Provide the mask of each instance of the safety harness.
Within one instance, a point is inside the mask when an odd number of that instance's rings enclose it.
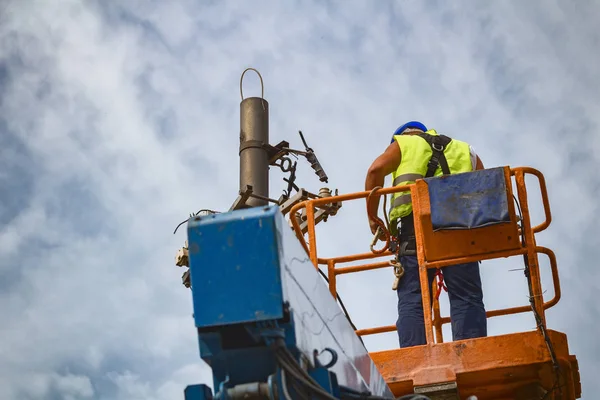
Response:
[[[425,178],[433,177],[437,169],[438,165],[441,167],[443,175],[449,175],[450,171],[447,160],[445,156],[444,151],[448,145],[453,140],[449,137],[444,135],[431,135],[424,133],[415,134],[426,141],[430,146],[433,154],[428,162]],[[416,246],[414,232],[414,223],[413,214],[411,213],[404,217],[400,218],[400,232],[399,236],[400,246],[400,255],[416,255]],[[408,249],[410,245],[412,249]]]
[[[452,140],[450,137],[443,135],[432,135],[424,133],[415,134],[425,140],[430,146],[432,151],[432,155],[428,163],[425,178],[433,177],[437,169],[438,165],[441,167],[443,175],[449,175],[450,171],[447,160],[445,156],[444,151]],[[397,264],[399,265],[399,258],[404,255],[416,255],[416,239],[414,235],[414,221],[412,213],[407,216],[400,219],[401,226],[410,226],[412,231],[410,236],[400,235],[400,246],[397,257]],[[443,275],[438,267],[435,275],[438,279],[438,288],[436,294],[438,300],[442,289],[447,290],[443,280]],[[395,266],[395,271],[396,279],[393,286],[394,291],[397,287],[398,283],[403,274],[403,268],[400,266]],[[402,269],[402,274],[397,274],[398,269]],[[408,250],[409,244],[414,249]]]
[[[432,156],[429,160],[425,177],[426,178],[434,176],[436,170],[439,163],[444,175],[449,175],[450,171],[444,152],[445,149],[452,140],[450,137],[443,135],[431,135],[424,133],[416,134],[425,140],[431,146],[432,152]]]

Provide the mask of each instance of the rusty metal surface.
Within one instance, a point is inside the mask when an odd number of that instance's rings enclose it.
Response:
[[[532,383],[538,383],[546,390],[554,386],[554,377],[551,360],[544,341],[539,332],[534,331],[499,336],[420,346],[370,353],[371,357],[396,397],[414,392],[414,387],[431,385],[447,382],[457,382],[460,398],[466,398],[474,394],[480,400],[516,399],[516,393]],[[563,400],[580,398],[581,388],[577,364],[569,353],[567,338],[563,333],[549,331],[562,370]]]
[[[253,194],[268,198],[269,196],[269,160],[268,153],[264,145],[268,144],[269,140],[269,105],[267,101],[261,98],[255,97],[243,99],[240,105],[240,148],[239,152],[240,162],[240,192],[244,191],[247,186],[251,186]],[[249,197],[246,202],[246,206],[250,207],[267,205],[268,201],[259,198]]]
[[[429,385],[422,386],[418,386],[413,389],[416,394],[422,394],[427,396],[432,400],[462,400],[459,396],[456,382],[446,382],[442,383],[438,383]]]

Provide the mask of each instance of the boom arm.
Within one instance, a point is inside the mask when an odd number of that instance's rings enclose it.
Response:
[[[192,287],[195,325],[198,331],[201,357],[212,367],[216,397],[224,400],[251,397],[275,399],[289,399],[304,398],[303,392],[307,391],[318,397],[330,399],[340,398],[355,399],[362,396],[394,399],[392,393],[347,318],[339,307],[302,246],[277,207],[270,206],[239,210],[221,214],[194,217],[188,224],[189,260]],[[185,400],[199,400],[213,397],[210,388],[204,385],[192,385],[185,390]]]

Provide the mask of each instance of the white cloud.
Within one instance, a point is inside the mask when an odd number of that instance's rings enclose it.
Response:
[[[182,271],[173,267],[173,255],[185,239],[184,229],[172,236],[173,227],[191,212],[203,207],[226,210],[235,198],[238,187],[239,75],[249,65],[262,72],[271,114],[271,143],[287,140],[299,148],[298,129],[302,129],[330,178],[331,186],[343,192],[361,191],[367,167],[388,142],[391,131],[407,119],[422,119],[427,125],[473,144],[486,165],[533,165],[547,175],[554,222],[539,242],[557,250],[564,294],[559,305],[548,313],[550,326],[568,333],[572,351],[579,357],[585,394],[598,390],[592,374],[598,367],[592,315],[598,314],[592,295],[598,275],[592,264],[599,254],[593,217],[600,183],[594,170],[600,155],[599,117],[598,38],[593,16],[599,13],[593,2],[579,2],[576,8],[557,2],[444,5],[436,2],[371,3],[353,2],[338,8],[317,3],[216,3],[200,5],[192,1],[165,2],[89,3],[72,0],[60,2],[11,2],[3,6],[0,29],[0,310],[4,318],[0,333],[0,398],[42,397],[54,390],[77,398],[180,398],[186,384],[210,382],[210,370],[199,360],[189,293],[179,282]],[[396,306],[389,270],[340,277],[339,290],[359,327],[394,323]],[[370,238],[362,203],[345,205],[339,215],[318,229],[324,256],[367,251]],[[525,294],[522,274],[506,270],[521,266],[516,262],[485,263],[483,271],[487,308],[525,304],[524,295],[504,296],[509,286]],[[533,328],[531,316],[490,320],[490,334]],[[301,164],[298,180],[311,191],[321,187],[310,167]],[[393,334],[366,340],[372,350],[397,345]],[[246,96],[259,94],[258,79],[249,73],[243,85]],[[281,173],[272,168],[272,198],[284,187]],[[379,312],[363,299],[371,297]]]

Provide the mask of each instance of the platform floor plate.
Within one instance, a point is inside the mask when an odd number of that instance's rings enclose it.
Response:
[[[527,332],[429,345],[369,353],[396,397],[413,392],[414,387],[446,382],[457,382],[460,398],[466,398],[474,394],[480,400],[519,399],[519,392],[525,393],[538,383],[547,388],[552,387],[555,381],[551,360],[545,341],[538,331]],[[574,356],[569,355],[567,339],[563,333],[549,330],[548,333],[560,364],[564,399],[575,399],[581,397],[581,388],[577,363]]]

